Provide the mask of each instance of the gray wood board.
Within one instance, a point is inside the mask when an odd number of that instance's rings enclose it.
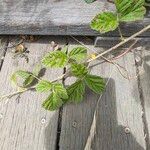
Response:
[[[103,47],[108,48],[112,47],[116,45],[120,42],[121,42],[121,41],[120,37],[96,37],[94,45],[97,47]],[[137,38],[134,39],[121,46],[123,48],[128,48],[131,44],[132,46],[133,41],[136,39],[137,41],[137,42],[134,47],[143,46],[148,45],[146,44],[150,43],[150,37],[140,38],[137,37]]]
[[[3,150],[55,150],[56,146],[57,131],[58,117],[58,111],[51,112],[44,110],[41,105],[43,101],[48,95],[48,93],[44,94],[36,93],[33,91],[29,91],[21,95],[18,101],[16,96],[9,100],[5,100],[0,103],[0,130],[1,134],[0,139],[0,149]],[[54,38],[45,37],[47,38],[42,38],[34,43],[25,43],[25,45],[28,49],[30,51],[29,56],[29,63],[27,64],[23,58],[16,60],[12,59],[12,54],[10,50],[7,53],[0,74],[0,95],[7,94],[14,91],[10,83],[9,79],[12,72],[19,69],[32,70],[35,65],[40,61],[42,56],[46,53],[50,51],[50,41],[55,41],[61,44],[65,44],[66,41],[65,38]],[[59,76],[63,73],[63,69],[59,70],[49,70],[45,73],[44,78],[51,80]],[[11,39],[11,43],[14,41]]]
[[[61,150],[84,150],[86,144],[89,144],[86,139],[91,138],[91,144],[86,150],[126,150],[146,150],[144,135],[142,116],[142,107],[141,105],[136,76],[136,71],[134,59],[134,54],[130,53],[119,60],[118,59],[118,63],[127,68],[130,75],[136,78],[129,80],[124,79],[117,70],[115,66],[108,64],[98,64],[98,62],[95,62],[91,71],[93,74],[100,75],[106,79],[106,80],[110,77],[107,87],[105,91],[102,95],[102,97],[93,93],[87,89],[83,103],[77,104],[69,104],[64,106],[62,116],[62,124],[60,140],[59,146]],[[98,106],[98,112],[96,118],[96,130],[94,138],[92,140],[92,135],[90,138],[90,131],[95,110],[97,101],[100,97],[100,102]],[[69,79],[64,82],[68,85],[73,82],[75,79]],[[85,44],[93,50],[92,42]],[[70,42],[71,47],[75,46],[78,43],[74,43]],[[100,47],[94,50],[101,51]],[[130,133],[126,133],[128,129]]]
[[[91,4],[87,4],[82,0],[44,0],[7,0],[1,0],[0,7],[0,34],[24,34],[47,35],[92,35],[90,36],[97,35],[101,35],[97,32],[91,30],[89,25],[91,20],[94,16],[100,12],[108,10],[114,10],[114,5],[110,3],[106,2],[106,0],[99,0]],[[145,26],[145,25],[150,24],[150,19],[145,17],[145,20],[137,23],[124,24],[121,26],[123,34],[124,35],[128,36],[139,30]],[[118,36],[118,32],[116,31],[105,35],[112,36]],[[149,36],[150,32],[148,31],[141,36]]]
[[[137,63],[139,71],[139,84],[141,95],[141,103],[143,106],[143,118],[145,125],[145,130],[147,145],[148,149],[150,149],[150,136],[149,138],[150,132],[150,55],[149,51],[150,49],[150,45],[148,44],[146,45],[144,46],[146,47],[141,48],[140,55],[140,57],[136,55],[135,54],[135,59]],[[140,59],[141,56],[142,59]]]

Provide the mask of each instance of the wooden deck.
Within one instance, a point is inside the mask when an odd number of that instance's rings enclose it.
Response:
[[[139,57],[135,56],[134,52],[130,52],[124,57],[116,61],[127,69],[130,76],[132,77],[131,80],[127,80],[122,77],[117,69],[114,65],[107,63],[100,64],[94,61],[92,69],[93,74],[97,74],[105,77],[108,83],[105,92],[101,95],[97,95],[87,90],[83,103],[77,105],[73,104],[69,104],[58,110],[53,112],[45,111],[41,106],[42,100],[48,95],[44,94],[38,94],[33,91],[29,91],[21,95],[19,99],[15,97],[8,101],[0,101],[0,150],[150,150],[150,141],[149,139],[150,129],[150,54],[148,50],[139,51]],[[40,60],[42,56],[50,50],[50,42],[53,41],[63,45],[68,44],[70,48],[79,44],[70,37],[50,36],[41,37],[37,42],[24,42],[29,51],[29,63],[27,64],[24,59],[14,60],[12,57],[11,49],[6,47],[11,46],[17,39],[17,37],[0,36],[1,43],[0,54],[1,59],[0,62],[0,95],[14,91],[9,81],[10,75],[13,71],[20,68],[25,69],[32,70],[34,65]],[[94,49],[98,52],[102,50],[101,48],[95,48],[92,46],[94,42],[93,39],[89,38],[78,37],[78,39],[92,49]],[[64,72],[64,68],[56,71],[48,70],[45,75],[45,78],[52,79]],[[141,61],[139,59],[141,54],[143,57],[143,70],[140,66]],[[73,79],[67,79],[64,84],[70,84]],[[97,109],[96,117],[94,119],[94,114]]]
[[[91,36],[96,35],[96,36],[101,34],[92,30],[89,25],[92,19],[97,14],[103,11],[113,11],[115,7],[113,4],[109,3],[105,0],[98,0],[91,4],[86,4],[84,0],[1,0],[0,5],[0,35],[5,34],[9,34],[7,35],[14,34],[27,34],[32,35],[30,34],[41,35],[89,35]],[[122,32],[124,36],[129,36],[143,28],[145,26],[150,24],[150,12],[145,19],[142,21],[134,23],[126,24],[121,25]],[[105,35],[118,36],[118,31],[114,31]],[[150,31],[148,31],[140,36],[150,36]]]

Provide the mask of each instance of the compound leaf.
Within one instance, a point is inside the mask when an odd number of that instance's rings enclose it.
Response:
[[[51,93],[49,97],[44,101],[42,105],[46,110],[53,111],[60,108],[63,104],[63,102],[61,98],[56,94],[58,93],[53,92],[55,93]]]
[[[25,80],[31,76],[31,73],[27,72],[28,71],[19,70],[15,72],[14,72],[11,77],[10,79],[12,82],[13,83],[18,86],[18,85],[17,81],[18,77],[24,80]]]
[[[99,94],[103,91],[105,87],[105,83],[103,79],[104,78],[99,77],[101,76],[92,75],[88,74],[89,75],[86,75],[85,79],[84,79],[87,86],[93,91],[98,94]]]
[[[82,61],[87,57],[87,49],[84,47],[77,47],[75,48],[74,48],[70,51],[68,55],[69,55],[69,59],[70,58],[77,61],[77,62]]]
[[[117,15],[111,12],[104,12],[99,14],[92,20],[91,24],[91,28],[102,33],[103,33],[115,30],[118,26],[119,25],[117,17]]]
[[[40,80],[36,86],[36,91],[41,92],[47,92],[51,90],[52,88],[52,83],[48,81],[44,80],[41,80],[41,82]]]
[[[79,80],[80,81],[77,81],[71,85],[67,88],[68,97],[70,97],[65,101],[68,102],[66,101],[75,102],[77,103],[82,101],[83,100],[83,96],[85,92],[85,85],[83,81]]]
[[[68,99],[68,95],[66,90],[63,85],[64,84],[59,83],[55,83],[53,86],[54,91],[55,91],[60,98],[64,99]]]
[[[67,56],[66,53],[65,53],[61,51],[53,51],[55,52],[51,52],[45,56],[42,60],[43,65],[45,65],[47,67],[55,67],[53,68],[64,67],[66,65],[68,58],[67,60]]]
[[[88,72],[88,71],[87,67],[83,64],[72,64],[71,67],[71,71],[72,75],[79,78],[83,78]]]
[[[140,20],[144,18],[144,14],[146,13],[146,10],[144,6],[145,2],[145,0],[129,0],[131,1],[125,0],[115,0],[115,4],[116,6],[119,19],[119,21],[127,22]]]

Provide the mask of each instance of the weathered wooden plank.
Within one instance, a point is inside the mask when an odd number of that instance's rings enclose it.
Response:
[[[121,42],[121,39],[118,37],[97,37],[95,40],[94,46],[95,45],[97,47],[102,47],[109,48],[116,45],[120,42]],[[150,43],[150,39],[149,37],[146,37],[142,38],[134,38],[138,41],[137,42],[135,46],[136,47],[140,46],[144,46],[148,43]],[[127,43],[121,46],[124,48],[127,48],[132,44],[134,40],[132,40]]]
[[[139,77],[139,85],[141,96],[141,103],[143,107],[143,116],[144,128],[146,136],[146,140],[148,149],[150,149],[150,136],[149,138],[150,132],[150,116],[149,118],[150,114],[150,83],[150,53],[149,54],[150,47],[148,42],[146,46],[146,47],[141,48],[140,55],[140,57],[135,55],[136,56],[135,59],[137,63],[138,67]],[[140,58],[141,56],[142,60]]]
[[[81,104],[71,104],[67,105],[63,108],[62,123],[61,133],[59,146],[61,150],[83,150],[87,146],[87,150],[128,150],[146,150],[144,135],[142,117],[142,109],[139,94],[137,82],[136,78],[129,81],[123,78],[115,67],[109,64],[98,64],[98,62],[95,62],[91,71],[93,74],[100,75],[109,80],[106,90],[101,97],[100,95],[96,95],[87,89],[86,94],[84,100]],[[136,72],[133,53],[131,53],[126,56],[118,61],[122,66],[126,67],[130,75],[136,76]],[[90,131],[96,106],[96,102],[100,99],[98,106],[96,118],[96,129],[94,138],[90,137]],[[87,142],[88,137],[92,139],[91,146],[86,145],[87,144],[91,144]],[[86,44],[93,50],[94,49],[91,42]],[[70,84],[74,80],[70,79],[66,81],[66,84]],[[75,46],[77,44],[71,44],[70,42],[71,46]],[[94,50],[101,50],[100,47]],[[131,133],[125,133],[129,131]]]
[[[7,40],[8,42],[8,37],[0,36],[0,70],[1,70],[3,59],[4,61],[4,56],[7,49],[8,48],[6,48],[8,43]]]
[[[1,0],[0,7],[0,34],[20,34],[53,35],[101,35],[97,32],[91,30],[89,25],[92,18],[98,13],[105,10],[110,10],[111,12],[114,8],[114,5],[109,3],[105,0],[97,1],[91,4],[87,4],[82,0],[65,0],[61,1],[51,0],[14,0]],[[141,22],[121,25],[122,30],[123,34],[127,36],[130,35],[144,27],[145,25],[150,24],[150,19],[145,17],[145,20]],[[118,35],[117,31],[105,35],[109,35],[113,36]],[[143,34],[143,36],[149,36],[149,32]]]
[[[41,106],[42,102],[48,95],[48,93],[46,94],[35,93],[34,91],[29,91],[23,94],[22,94],[18,101],[16,97],[14,97],[6,103],[6,100],[0,103],[0,112],[1,116],[0,121],[0,130],[1,134],[0,139],[0,149],[3,150],[55,150],[56,145],[57,131],[58,115],[58,111],[51,112],[44,110]],[[30,51],[29,56],[29,61],[28,65],[22,57],[17,61],[13,60],[11,52],[7,52],[3,66],[0,75],[0,94],[5,94],[13,91],[12,87],[9,80],[10,74],[14,71],[18,69],[23,69],[32,70],[35,65],[40,61],[42,56],[46,53],[50,51],[50,41],[55,41],[61,44],[65,44],[65,38],[46,37],[42,38],[34,43],[25,43],[25,45],[28,49]],[[44,78],[51,80],[59,76],[63,73],[63,69],[59,70],[53,70],[49,69],[45,74]]]

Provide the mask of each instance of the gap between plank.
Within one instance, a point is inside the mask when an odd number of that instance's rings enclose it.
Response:
[[[59,150],[60,148],[59,149],[60,137],[62,125],[62,119],[63,109],[63,105],[59,110],[58,120],[57,133],[56,146],[55,150]],[[63,70],[63,74],[67,73],[66,72],[66,67],[64,67]],[[62,84],[65,85],[65,78],[62,79]],[[67,36],[66,41],[66,46],[68,46],[68,38]],[[67,48],[66,55],[68,52],[68,47]]]
[[[3,65],[4,59],[8,49],[7,49],[9,42],[9,37],[10,36],[6,37],[6,41],[3,47],[5,47],[1,49],[3,50],[2,56],[0,56],[4,58],[3,59],[1,58],[0,65],[0,72],[1,70]]]
[[[138,64],[135,58],[135,63],[137,76],[137,80],[139,93],[140,99],[142,110],[142,115],[143,129],[145,140],[146,146],[146,150],[149,150],[150,148],[150,144],[149,140],[150,140],[149,138],[148,125],[145,112],[145,107],[144,106],[145,104],[143,94],[142,85],[141,87],[140,72],[138,66]]]

